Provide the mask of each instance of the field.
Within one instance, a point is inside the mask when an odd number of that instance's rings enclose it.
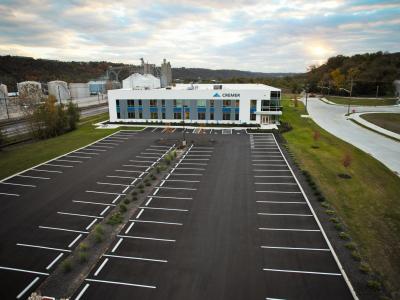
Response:
[[[54,138],[28,143],[6,148],[0,151],[0,178],[4,178],[10,175],[55,157],[73,150],[112,133],[118,130],[112,129],[95,130],[92,124],[107,119],[108,114],[102,114],[102,115],[86,118],[82,120],[77,130],[68,133]],[[132,128],[135,130],[142,128]]]
[[[356,98],[342,97],[330,96],[326,96],[326,99],[335,103],[338,104],[348,105],[350,100],[350,105],[369,106],[377,106],[392,105],[396,104],[397,99],[389,98],[382,98],[372,99],[368,98],[364,99]]]
[[[385,129],[396,133],[400,134],[400,114],[396,113],[374,113],[372,114],[365,114],[361,115],[361,118],[365,119],[365,120]]]
[[[290,149],[294,154],[301,167],[309,172],[331,205],[336,209],[339,216],[345,224],[354,240],[359,246],[362,258],[369,262],[373,269],[381,275],[384,282],[389,289],[398,293],[400,289],[400,254],[398,250],[400,246],[400,179],[382,164],[365,153],[335,137],[320,128],[310,119],[301,118],[299,114],[304,114],[304,108],[300,102],[297,109],[286,98],[283,102],[284,110],[283,121],[289,122],[294,129],[284,134]],[[347,153],[351,159],[351,164],[346,170],[342,165],[341,161]],[[351,175],[352,179],[343,179],[338,177],[338,173],[347,173]],[[315,142],[313,136],[317,130],[320,135],[319,141]],[[312,147],[315,143],[320,148]]]

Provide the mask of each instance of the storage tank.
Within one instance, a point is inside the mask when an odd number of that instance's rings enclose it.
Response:
[[[90,93],[91,95],[95,95],[99,93],[105,93],[106,91],[106,86],[107,82],[104,80],[101,80],[97,81],[90,81],[88,82]]]
[[[6,85],[4,84],[0,84],[0,98],[6,98],[8,95],[8,90]]]
[[[75,99],[80,98],[85,98],[90,97],[89,83],[69,83],[69,87],[71,98]]]
[[[19,97],[25,99],[29,99],[33,101],[40,101],[43,97],[42,89],[41,87],[41,83],[34,81],[26,81],[18,83],[17,84],[18,91],[19,93]]]
[[[52,81],[48,82],[48,91],[49,95],[56,97],[57,101],[61,101],[70,99],[71,98],[69,88],[68,90],[68,85],[66,82],[62,81],[59,81],[55,80],[57,81]]]

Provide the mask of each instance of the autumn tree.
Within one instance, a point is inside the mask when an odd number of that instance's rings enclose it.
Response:
[[[332,79],[335,87],[338,89],[342,87],[344,87],[343,86],[345,82],[345,77],[341,72],[339,68],[336,69],[330,73]]]

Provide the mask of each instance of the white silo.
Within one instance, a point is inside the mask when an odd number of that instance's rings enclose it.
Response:
[[[41,83],[33,81],[26,81],[18,83],[17,82],[17,86],[20,98],[35,101],[37,102],[42,100],[43,96],[43,95],[41,87]]]
[[[6,85],[4,84],[0,84],[0,98],[6,98],[8,94],[8,90]]]
[[[55,80],[57,81],[52,81],[48,82],[48,93],[53,96],[59,101],[67,100],[71,98],[69,89],[68,88],[68,84],[66,83],[67,82]]]
[[[86,83],[69,83],[69,88],[71,96],[74,99],[82,98],[86,98],[90,96],[90,94],[89,85]]]

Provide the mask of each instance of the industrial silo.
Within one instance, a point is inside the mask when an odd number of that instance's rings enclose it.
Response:
[[[0,99],[6,98],[8,94],[8,90],[6,85],[4,84],[0,84]]]
[[[67,83],[63,81],[51,81],[49,82],[48,83],[48,93],[53,96],[59,101],[67,100],[71,98]]]
[[[90,93],[89,86],[87,83],[69,83],[69,88],[72,99],[74,99],[85,98],[90,97]]]
[[[17,83],[18,92],[19,94],[19,98],[38,102],[42,100],[43,96],[42,90],[41,83],[33,81],[25,81],[23,82]]]

